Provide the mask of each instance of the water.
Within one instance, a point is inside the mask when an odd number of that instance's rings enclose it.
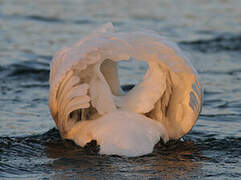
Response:
[[[241,60],[241,14],[240,10],[241,1],[235,0],[226,1],[222,0],[202,1],[188,0],[184,2],[175,0],[155,1],[114,1],[94,0],[90,1],[44,0],[37,1],[21,0],[0,0],[0,179],[141,179],[240,179],[241,175]],[[204,89],[204,104],[202,112],[192,132],[185,136],[182,141],[157,144],[152,154],[135,158],[127,158],[116,156],[108,156],[98,155],[94,149],[89,147],[81,148],[75,146],[70,142],[62,141],[56,129],[51,129],[55,126],[48,110],[48,90],[49,62],[56,51],[61,47],[70,45],[88,34],[91,30],[111,20],[120,30],[125,30],[145,28],[154,30],[163,35],[169,36],[191,55],[193,64],[199,72]],[[120,71],[125,72],[121,81],[123,85],[129,84],[128,75],[133,71],[131,83],[136,83],[145,70],[145,66],[138,64],[129,69],[122,65]]]

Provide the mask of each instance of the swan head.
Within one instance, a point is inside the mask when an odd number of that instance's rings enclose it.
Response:
[[[70,139],[80,146],[84,146],[92,140],[96,140],[100,147],[100,153],[105,154],[113,154],[129,156],[136,156],[146,154],[152,152],[154,145],[161,139],[165,142],[171,139],[178,139],[182,137],[190,131],[194,125],[200,113],[202,104],[202,90],[195,70],[183,52],[179,49],[177,45],[153,32],[114,32],[112,24],[107,24],[71,47],[65,48],[56,53],[50,65],[50,82],[49,105],[51,114],[60,132],[63,139]],[[117,63],[120,61],[127,61],[131,58],[148,63],[148,69],[141,82],[129,91],[125,92],[121,89],[119,81]]]

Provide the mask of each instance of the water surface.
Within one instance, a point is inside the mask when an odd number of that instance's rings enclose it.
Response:
[[[241,38],[241,1],[235,0],[219,0],[205,1],[187,0],[183,2],[175,0],[153,1],[136,0],[124,1],[116,1],[94,0],[90,1],[46,0],[33,1],[25,0],[0,0],[0,179],[141,179],[240,179],[241,175]],[[70,142],[62,141],[54,125],[48,109],[48,93],[49,63],[53,55],[59,48],[70,45],[87,35],[91,30],[109,21],[122,30],[139,29],[144,28],[154,30],[162,35],[168,36],[175,41],[191,55],[193,64],[199,72],[204,91],[204,104],[202,112],[197,123],[191,132],[180,141],[168,143],[164,146],[161,142],[157,144],[152,154],[140,157],[132,158],[98,155],[90,148],[80,148],[75,146]],[[146,65],[133,63],[130,67],[124,64],[120,65],[122,85],[137,83],[145,71]]]

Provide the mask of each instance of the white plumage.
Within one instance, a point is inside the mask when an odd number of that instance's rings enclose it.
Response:
[[[52,116],[63,138],[70,139],[81,146],[95,139],[100,146],[100,153],[105,154],[114,154],[130,156],[136,156],[146,154],[152,152],[154,145],[162,138],[165,142],[171,139],[178,139],[182,137],[191,130],[197,119],[201,109],[202,101],[202,91],[198,80],[197,73],[187,58],[176,45],[165,38],[158,35],[153,32],[114,32],[112,24],[109,23],[70,48],[66,48],[56,53],[50,65],[50,84],[49,105]],[[129,60],[131,57],[137,60],[146,62],[149,66],[147,72],[140,83],[128,92],[124,93],[120,87],[117,69],[117,62],[124,60]]]

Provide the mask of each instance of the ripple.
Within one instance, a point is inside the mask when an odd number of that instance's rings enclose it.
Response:
[[[210,166],[220,166],[223,162],[238,166],[241,162],[237,159],[241,157],[240,146],[241,148],[241,138],[229,137],[219,139],[215,138],[216,134],[207,134],[196,131],[193,132],[180,141],[171,141],[166,144],[159,142],[155,147],[153,153],[139,157],[129,158],[117,156],[113,156],[99,155],[90,151],[90,149],[77,146],[72,141],[63,141],[60,136],[58,131],[54,128],[45,133],[39,135],[20,137],[0,137],[0,177],[15,177],[15,175],[21,175],[22,178],[33,175],[44,176],[46,173],[51,174],[58,172],[54,177],[67,176],[66,172],[70,171],[73,178],[81,173],[83,177],[109,177],[116,178],[120,177],[137,178],[155,178],[159,177],[168,178],[175,178],[179,177],[183,178],[200,176],[205,177],[209,176],[208,172],[202,172],[202,164],[204,163]],[[228,159],[222,158],[225,156],[229,155]],[[212,175],[219,176],[218,172]],[[237,176],[237,173],[232,173],[232,175]],[[212,154],[215,153],[215,160]]]
[[[11,64],[7,66],[3,67],[0,68],[0,77],[4,78],[6,81],[6,78],[16,78],[21,81],[21,77],[23,77],[25,81],[30,78],[33,79],[41,81],[48,81],[49,75],[49,64],[45,62],[33,61],[29,60],[31,61],[24,61],[20,63]]]
[[[198,51],[205,52],[211,52],[230,51],[236,51],[241,53],[241,35],[233,35],[227,34],[229,35],[223,35],[216,37],[212,39],[206,40],[199,40],[188,42],[184,42],[184,41],[180,43],[182,46],[186,47],[186,46]]]
[[[37,15],[30,15],[14,14],[8,15],[10,14],[0,14],[0,19],[8,20],[15,20],[13,21],[19,20],[24,21],[28,20],[32,21],[48,23],[55,24],[79,24],[84,25],[89,24],[93,24],[96,23],[92,20],[88,19],[73,20],[69,19],[62,19],[55,17],[49,17]]]

